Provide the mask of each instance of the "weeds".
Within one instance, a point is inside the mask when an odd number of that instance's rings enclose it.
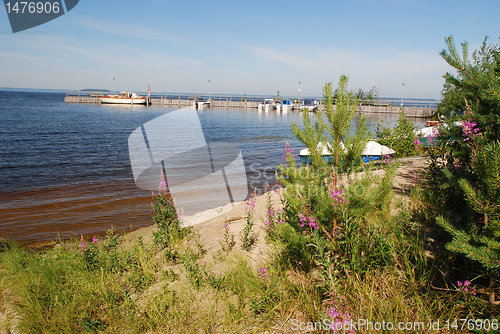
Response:
[[[242,248],[247,251],[250,251],[251,247],[256,241],[257,236],[252,230],[252,228],[255,224],[253,218],[255,211],[255,203],[256,199],[254,193],[254,196],[246,202],[246,223],[243,229],[241,239]]]
[[[234,235],[230,234],[227,220],[223,227],[224,231],[223,237],[222,238],[219,242],[223,251],[227,253],[228,252],[230,252],[233,248],[235,244],[234,237]]]
[[[189,228],[181,228],[179,219],[172,201],[172,199],[169,193],[160,193],[154,197],[155,201],[152,204],[154,213],[156,214],[153,219],[153,225],[158,229],[153,234],[155,245],[164,248],[168,247],[170,244],[179,242],[189,234],[190,230]]]

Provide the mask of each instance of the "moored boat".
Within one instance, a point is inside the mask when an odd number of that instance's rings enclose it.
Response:
[[[362,154],[362,159],[363,157],[364,162],[376,161],[386,159],[384,158],[392,157],[396,152],[392,149],[386,146],[380,144],[374,141],[368,141]]]
[[[317,99],[304,99],[302,104],[301,106],[301,110],[305,109],[311,112],[315,112],[318,111],[318,102],[315,100]]]
[[[261,110],[268,111],[276,109],[276,106],[273,99],[264,99],[264,101],[258,105],[258,109]]]
[[[209,108],[211,106],[210,102],[207,98],[203,97],[200,97],[196,99],[194,105],[197,108]]]
[[[291,100],[282,100],[280,104],[281,108],[281,111],[284,112],[292,111],[294,108],[294,106]]]
[[[115,104],[146,104],[147,100],[146,98],[142,96],[138,96],[137,94],[132,92],[124,91],[116,95],[98,96],[102,103]]]

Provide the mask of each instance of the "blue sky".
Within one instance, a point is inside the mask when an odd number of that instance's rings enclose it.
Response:
[[[450,1],[428,0],[270,1],[178,1],[80,0],[79,4],[70,12],[46,24],[15,34],[11,31],[5,7],[0,7],[0,87],[37,88],[72,90],[88,88],[112,89],[115,77],[117,90],[145,91],[150,84],[153,92],[182,92],[228,94],[258,94],[273,95],[280,89],[281,95],[296,96],[300,81],[301,96],[320,95],[325,82],[337,82],[340,74],[350,76],[349,88],[367,90],[376,85],[380,97],[440,98],[444,74],[451,70],[438,54],[445,47],[444,38],[452,34],[456,43],[468,41],[470,50],[477,48],[488,34],[490,43],[497,44],[500,36],[500,0]]]

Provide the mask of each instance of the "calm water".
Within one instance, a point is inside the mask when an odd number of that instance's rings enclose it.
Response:
[[[134,183],[128,155],[128,136],[139,126],[159,116],[179,108],[159,107],[76,104],[64,104],[64,93],[0,91],[0,237],[15,239],[22,242],[44,241],[59,236],[63,238],[85,235],[103,235],[112,225],[117,229],[128,230],[151,224],[151,193],[137,188]],[[212,109],[198,111],[199,116],[207,142],[228,142],[238,145],[242,151],[250,189],[257,188],[258,193],[264,191],[266,182],[274,185],[274,169],[282,160],[283,148],[288,140],[296,154],[303,147],[293,136],[290,129],[290,122],[302,123],[300,112],[291,112],[282,114],[274,112],[264,113],[254,109]],[[374,130],[380,113],[368,116],[369,127]],[[393,125],[397,120],[397,115],[392,115],[384,120]],[[425,120],[415,120],[416,125],[421,125]],[[200,210],[208,209],[200,205]]]

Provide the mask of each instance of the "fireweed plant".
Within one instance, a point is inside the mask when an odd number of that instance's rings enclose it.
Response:
[[[362,274],[379,265],[387,266],[396,265],[395,254],[397,247],[405,243],[405,227],[400,226],[394,229],[391,223],[385,221],[390,210],[392,183],[397,165],[396,163],[384,165],[385,172],[383,177],[374,176],[372,165],[363,163],[361,155],[370,137],[363,118],[360,119],[353,135],[351,135],[351,122],[357,103],[347,91],[347,76],[341,76],[335,95],[337,99],[333,100],[334,93],[331,82],[324,86],[325,117],[317,116],[313,124],[308,113],[304,113],[304,128],[299,128],[297,124],[292,124],[292,130],[296,137],[309,149],[311,163],[307,165],[297,166],[291,154],[285,153],[288,159],[286,163],[280,166],[279,182],[286,187],[282,193],[284,223],[274,225],[274,242],[278,245],[281,252],[277,260],[281,265],[307,272],[316,268],[325,271],[323,277],[333,281],[324,281],[326,291],[330,291],[333,283],[342,277],[353,273]],[[331,156],[328,162],[320,153],[325,146]]]
[[[232,250],[235,244],[234,237],[234,235],[230,234],[229,225],[228,227],[228,222],[227,219],[223,227],[223,233],[222,240],[219,241],[221,247],[224,252],[228,252]]]
[[[252,197],[246,201],[245,214],[246,212],[246,223],[243,229],[241,238],[240,238],[243,250],[249,251],[253,245],[256,241],[257,235],[251,230],[255,224],[254,219],[255,209],[256,195],[255,191]]]

